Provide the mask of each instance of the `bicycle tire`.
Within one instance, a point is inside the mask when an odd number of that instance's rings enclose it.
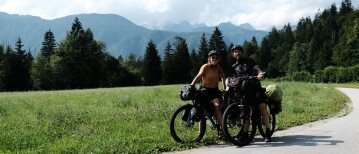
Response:
[[[182,120],[182,115],[188,108],[192,108],[194,106],[190,104],[186,104],[176,109],[176,110],[171,117],[170,122],[170,133],[174,140],[179,143],[186,143],[199,142],[203,137],[205,133],[206,127],[206,121],[204,117],[205,116],[201,116],[199,120],[203,122],[196,122],[192,120],[190,120],[190,113],[188,116],[188,120],[186,121]],[[199,129],[199,124],[203,125],[202,126],[200,132]]]
[[[241,118],[241,113],[245,112],[243,109],[243,105],[240,105],[236,103],[229,106],[228,106],[223,115],[222,126],[224,134],[227,140],[233,144],[239,146],[244,146],[249,144],[253,139],[256,134],[256,131],[257,125],[255,121],[252,116],[248,118],[242,117]],[[248,121],[250,122],[248,132],[248,137],[244,137],[245,122],[243,121]]]

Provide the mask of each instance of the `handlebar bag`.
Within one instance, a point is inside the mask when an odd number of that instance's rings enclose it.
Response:
[[[185,101],[190,100],[194,100],[195,96],[195,89],[193,88],[189,88],[185,86],[182,86],[180,90],[180,96],[181,100]]]

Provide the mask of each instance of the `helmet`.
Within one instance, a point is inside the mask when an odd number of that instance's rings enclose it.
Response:
[[[234,45],[231,49],[232,53],[235,49],[241,50],[240,51],[244,52],[243,47],[239,45]]]
[[[214,50],[211,50],[208,55],[208,56],[217,55],[219,56],[220,55],[218,51]]]

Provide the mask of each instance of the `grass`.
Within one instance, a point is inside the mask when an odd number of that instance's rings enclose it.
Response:
[[[0,93],[0,153],[94,153],[156,153],[164,151],[173,151],[187,149],[217,143],[216,132],[208,128],[202,142],[193,144],[177,144],[169,134],[169,119],[173,112],[181,105],[187,103],[180,100],[177,94],[182,85],[168,85],[166,86],[110,88],[102,89],[51,91],[23,92],[6,92]],[[289,82],[276,83],[284,90],[283,105],[283,112],[278,115],[277,129],[283,129],[332,116],[344,108],[348,98],[334,89],[332,85],[318,85],[309,83]],[[263,85],[274,84],[269,81],[264,81]]]
[[[333,84],[335,83],[331,84],[334,85],[336,87],[351,88],[359,88],[359,82],[350,82],[348,83],[341,83],[340,84],[338,83]]]

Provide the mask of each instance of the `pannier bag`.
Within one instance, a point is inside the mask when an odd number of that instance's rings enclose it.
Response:
[[[282,110],[282,97],[283,93],[280,87],[276,85],[268,85],[266,88],[266,94],[269,99],[269,103],[270,111],[271,114],[277,114],[281,112]]]
[[[194,100],[195,96],[195,90],[194,88],[190,88],[185,86],[182,86],[180,92],[180,96],[181,100],[185,101],[190,100]]]
[[[270,113],[273,114],[279,114],[282,110],[282,103],[280,102],[270,102],[269,106],[270,108]]]
[[[189,120],[189,118],[188,120],[191,108],[187,108],[183,114],[182,116],[182,120],[185,121]]]
[[[251,96],[255,94],[256,88],[259,84],[257,80],[248,79],[244,79],[239,77],[228,77],[226,81],[226,83],[227,87],[232,88],[234,88],[240,92],[246,95],[251,97]]]
[[[199,109],[195,106],[194,105],[190,111],[191,116],[191,120],[196,121],[194,122],[199,122],[200,120],[200,116]]]
[[[229,76],[226,80],[226,85],[229,87],[233,88],[239,86],[240,80],[240,78],[230,77]]]

